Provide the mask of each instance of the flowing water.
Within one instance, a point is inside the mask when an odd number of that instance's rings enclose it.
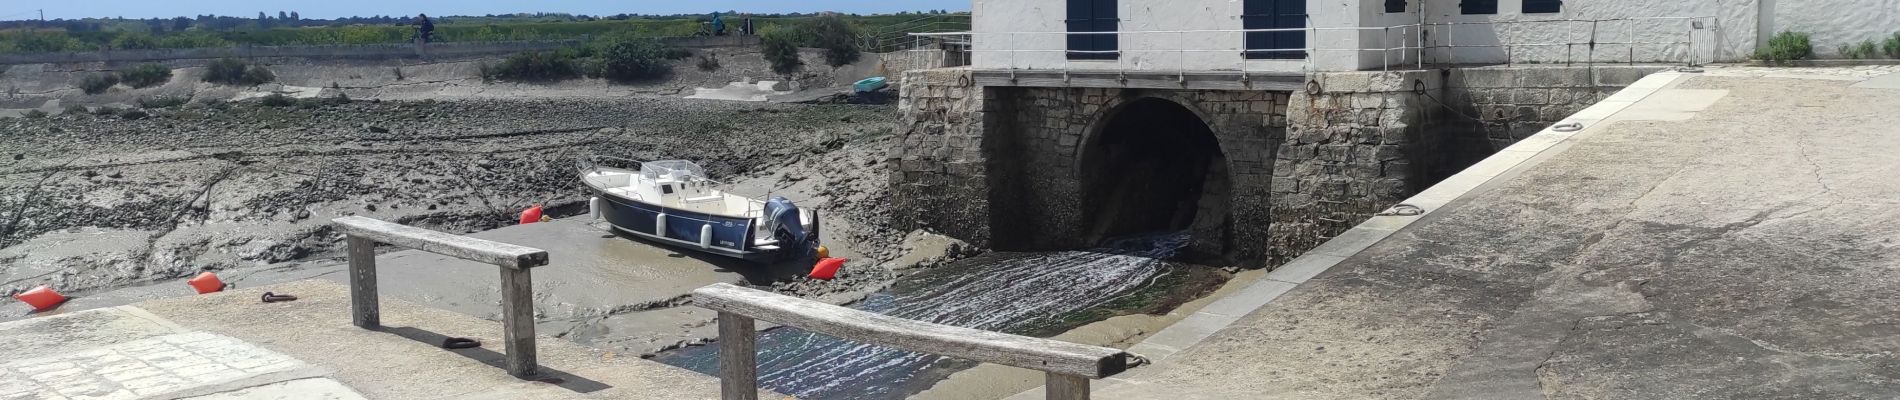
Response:
[[[1166,261],[1188,242],[1184,232],[1117,239],[1096,250],[1006,254],[969,260],[903,277],[889,289],[872,295],[852,308],[916,320],[994,331],[1027,334],[1065,328],[1067,317],[1141,292],[1177,268]],[[757,344],[760,386],[803,399],[897,399],[925,389],[952,372],[973,366],[970,362],[846,341],[793,328],[781,328],[762,333]],[[655,360],[717,376],[717,344],[663,352]]]

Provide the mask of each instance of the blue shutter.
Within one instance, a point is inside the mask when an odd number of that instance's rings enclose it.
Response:
[[[1406,0],[1386,0],[1384,4],[1386,13],[1405,13],[1407,7]]]
[[[1460,3],[1461,13],[1469,15],[1486,14],[1497,14],[1497,0],[1464,0]]]
[[[1304,28],[1306,23],[1305,0],[1246,0],[1243,4],[1243,29],[1263,29]],[[1247,50],[1246,57],[1250,59],[1301,59],[1306,57],[1305,51],[1289,51],[1285,49],[1301,49],[1305,47],[1306,32],[1296,31],[1286,32],[1247,32],[1245,36]],[[1281,51],[1264,51],[1277,49]]]
[[[1116,0],[1067,0],[1068,7],[1066,24],[1068,32],[1116,32],[1119,27],[1119,20],[1116,16]],[[1067,58],[1072,60],[1085,59],[1110,60],[1118,58],[1118,53],[1103,53],[1103,51],[1113,51],[1118,49],[1118,34],[1072,34],[1067,36]]]
[[[1523,5],[1523,13],[1557,13],[1561,11],[1563,0],[1524,0]]]

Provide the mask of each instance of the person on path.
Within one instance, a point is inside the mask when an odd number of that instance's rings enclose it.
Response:
[[[712,21],[711,21],[713,33],[716,36],[725,36],[725,26],[721,14],[715,11],[712,15]]]
[[[430,42],[434,27],[432,21],[424,14],[419,14],[416,23],[418,27],[418,38],[425,43]]]

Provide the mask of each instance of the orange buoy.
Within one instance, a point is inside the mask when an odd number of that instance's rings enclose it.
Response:
[[[541,205],[537,204],[520,213],[519,224],[529,224],[543,221],[543,209]]]
[[[200,294],[204,294],[218,292],[224,290],[227,286],[213,272],[206,271],[191,279],[186,282]]]
[[[66,302],[69,299],[55,291],[45,284],[34,289],[15,295],[15,298],[30,305],[37,312],[43,312],[51,310]]]
[[[811,279],[828,280],[835,279],[838,273],[847,260],[843,258],[825,258],[817,262],[814,267],[809,276]]]
[[[821,245],[815,249],[816,257],[821,260],[829,257],[829,251],[827,247]]]

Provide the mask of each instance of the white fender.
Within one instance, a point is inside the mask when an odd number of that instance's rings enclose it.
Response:
[[[603,200],[598,197],[593,197],[588,201],[590,218],[594,220],[600,220],[604,218],[603,206],[602,202]]]
[[[656,215],[655,231],[654,234],[661,238],[666,238],[666,221],[667,215],[663,213]]]
[[[703,248],[710,248],[712,244],[713,234],[713,225],[707,224],[701,228],[700,246]]]

